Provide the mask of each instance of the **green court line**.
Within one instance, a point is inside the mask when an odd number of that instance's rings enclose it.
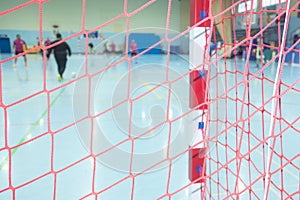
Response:
[[[35,128],[35,127],[39,125],[40,120],[46,116],[48,109],[47,107],[42,113],[40,116],[31,127],[20,140],[18,143],[18,145],[21,144],[27,140],[28,135],[30,135]],[[60,90],[60,91],[50,103],[50,108],[54,105],[60,96],[64,91],[66,89],[65,87]],[[0,167],[0,172],[8,162],[9,158],[9,156],[8,156],[1,162]],[[11,157],[16,153],[19,147],[15,147],[11,152]]]

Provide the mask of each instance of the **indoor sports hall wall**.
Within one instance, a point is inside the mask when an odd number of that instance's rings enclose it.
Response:
[[[52,40],[56,39],[53,34],[53,25],[59,25],[59,31],[65,38],[73,34],[82,30],[81,26],[82,22],[82,12],[85,11],[85,30],[89,30],[98,26],[118,16],[124,12],[124,8],[123,1],[104,1],[92,0],[86,1],[86,10],[83,9],[82,0],[73,0],[71,4],[69,0],[50,0],[43,4],[42,20],[43,40],[48,37]],[[0,25],[0,34],[8,35],[11,45],[17,34],[21,35],[22,39],[24,39],[30,48],[38,44],[38,39],[40,26],[39,22],[40,14],[38,3],[33,3],[11,13],[1,16]],[[162,0],[158,0],[153,4],[142,10],[137,14],[130,18],[130,28],[132,33],[142,33],[138,36],[141,41],[149,39],[141,37],[144,34],[151,34],[163,38],[166,24],[166,18],[168,10],[168,1]],[[172,2],[172,7],[170,21],[170,36],[174,35],[179,32],[186,29],[189,21],[189,5],[188,1],[181,1],[177,0]],[[125,38],[122,34],[126,29],[126,16],[121,18],[97,30],[106,38],[114,38],[118,52],[124,44]],[[80,36],[67,40],[74,53],[84,53],[85,40],[79,40]],[[188,53],[188,42],[186,38],[174,42],[171,47],[171,51],[175,53]],[[26,4],[31,1],[25,0],[17,1],[9,1],[1,2],[0,13],[15,7],[21,4]],[[138,1],[128,0],[128,12],[134,12],[149,0],[140,0]],[[94,46],[103,51],[103,40],[99,39],[90,39]],[[164,44],[161,45],[162,52],[167,50],[167,46]],[[147,48],[143,43],[137,45]],[[72,12],[68,11],[72,8]],[[118,38],[114,36],[118,34]]]
[[[117,52],[122,51],[122,47],[124,47],[125,38],[125,34],[123,33],[106,32],[102,34],[105,40],[98,38],[92,38],[88,40],[95,45],[96,53],[103,53],[105,48],[105,43],[107,42],[115,44]],[[10,40],[10,48],[12,49],[13,42],[15,39],[17,34],[20,34],[22,38],[26,41],[28,48],[32,48],[38,44],[39,31],[21,30],[0,30],[0,35],[6,35]],[[137,43],[140,52],[144,50],[152,45],[166,35],[162,33],[132,33],[129,39],[135,39]],[[183,54],[187,54],[189,49],[188,42],[188,37],[182,37],[177,40],[173,42],[170,49],[172,53]],[[71,39],[67,41],[71,48],[73,53],[84,53],[86,49],[85,48],[85,42],[83,35],[81,35]],[[152,54],[163,53],[167,51],[167,45],[168,44],[164,43],[155,50],[149,52]],[[53,41],[55,38],[52,31],[43,31],[43,38],[44,40],[48,38]],[[64,38],[69,35],[74,34],[72,32],[64,31],[61,33]],[[168,37],[174,37],[177,33],[170,33]],[[2,52],[1,49],[3,48],[0,43],[0,53]]]
[[[49,0],[48,2],[43,4],[43,30],[52,30],[52,25],[56,24],[59,25],[61,30],[76,32],[81,30],[82,14],[82,0]],[[90,29],[98,26],[119,15],[124,12],[123,6],[123,1],[89,0],[86,3],[85,17],[86,29]],[[33,3],[25,7],[7,15],[1,16],[0,25],[1,29],[18,30],[39,30],[39,8],[37,3]],[[148,27],[155,27],[164,28],[166,25],[166,19],[168,8],[168,1],[160,0],[144,9],[135,16],[130,18],[130,26],[132,29]],[[180,1],[172,1],[172,8],[170,22],[170,29],[178,31],[180,30]],[[106,26],[103,30],[105,32],[120,32],[125,31],[126,25],[126,18],[124,16],[110,25]],[[27,0],[21,0],[17,1],[2,1],[1,3],[0,12],[10,9],[20,4],[30,2]],[[142,5],[149,1],[145,0],[140,0],[136,1],[130,0],[128,3],[128,12],[134,11]]]

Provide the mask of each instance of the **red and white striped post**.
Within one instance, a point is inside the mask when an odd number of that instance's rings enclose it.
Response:
[[[207,35],[209,34],[210,20],[207,19],[209,10],[209,0],[190,0],[190,26],[196,26],[190,31],[189,44],[190,52],[189,50],[190,72],[190,107],[194,109],[193,114],[192,130],[196,130],[194,143],[192,144],[192,148],[189,152],[189,179],[193,183],[189,189],[189,199],[194,200],[205,199],[205,194],[202,194],[202,190],[200,189],[205,182],[205,178],[204,177],[206,173],[205,160],[207,149],[206,151],[206,146],[203,141],[203,136],[208,105],[205,102],[207,98],[207,77],[208,67],[204,64],[205,56],[205,52],[209,47],[209,43]]]

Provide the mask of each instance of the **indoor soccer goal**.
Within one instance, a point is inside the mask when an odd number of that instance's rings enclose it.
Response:
[[[183,4],[185,0],[150,0],[146,1],[125,0],[111,1],[112,4],[121,4],[122,10],[118,15],[92,27],[86,28],[91,10],[86,9],[91,0],[80,0],[81,8],[81,30],[71,31],[62,39],[76,48],[80,37],[81,54],[69,59],[76,71],[61,82],[54,80],[49,65],[53,60],[47,61],[46,53],[49,48],[55,48],[60,42],[45,46],[47,31],[52,35],[52,30],[45,30],[44,15],[46,6],[55,0],[29,0],[0,12],[0,20],[33,5],[38,8],[38,28],[39,45],[20,54],[0,54],[0,199],[132,199],[190,200],[203,199],[299,199],[300,186],[300,70],[299,66],[300,54],[300,1],[293,0],[189,0],[189,26],[180,31],[171,30],[170,26],[175,4]],[[22,57],[42,48],[40,79],[14,80],[19,68],[15,72],[11,65],[16,57],[22,63]],[[165,27],[143,27],[134,30],[132,20],[146,16],[147,10],[162,2],[166,4]],[[34,92],[19,98],[9,96],[11,88],[30,83],[25,90],[32,88],[30,84],[39,82]],[[30,126],[18,128],[19,113],[11,113],[20,105],[27,114],[33,113],[26,122]],[[114,23],[115,30],[121,29],[121,23],[125,28],[112,37],[103,30]],[[41,113],[26,103],[41,97],[44,103],[33,103],[41,106]],[[118,53],[105,52],[105,44],[115,43]],[[77,149],[72,147],[72,142],[78,142],[85,151],[77,154]],[[90,51],[91,41],[103,49]],[[87,37],[98,32],[104,38]],[[74,135],[78,140],[69,140],[67,135]],[[130,3],[138,6],[134,9],[128,9]],[[64,31],[63,24],[59,24],[60,31]],[[63,139],[66,145],[59,145]],[[67,106],[73,107],[65,112]]]

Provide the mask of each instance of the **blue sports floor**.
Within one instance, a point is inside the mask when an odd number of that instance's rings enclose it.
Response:
[[[2,101],[6,108],[0,107],[0,200],[14,199],[12,189],[15,188],[15,198],[19,200],[70,200],[83,198],[88,199],[95,199],[94,195],[87,196],[93,192],[98,193],[97,199],[106,200],[126,199],[145,200],[161,199],[184,200],[194,199],[192,187],[186,187],[190,182],[188,178],[188,152],[182,153],[194,142],[190,135],[194,128],[187,126],[191,120],[188,104],[189,100],[188,56],[171,55],[168,63],[167,55],[143,55],[129,65],[127,61],[120,60],[121,55],[89,55],[86,61],[84,55],[73,55],[68,59],[64,82],[58,82],[56,64],[52,56],[45,66],[41,55],[27,55],[29,69],[25,68],[23,58],[19,58],[15,70],[11,60],[1,65]],[[209,142],[210,156],[220,163],[211,162],[207,167],[207,174],[214,172],[211,176],[213,181],[207,182],[207,199],[238,199],[234,193],[239,193],[239,199],[263,199],[264,189],[263,180],[258,178],[263,174],[269,160],[268,149],[274,144],[273,149],[285,158],[274,154],[271,160],[270,167],[272,173],[268,199],[299,199],[300,131],[299,115],[300,111],[300,93],[289,89],[281,98],[282,117],[289,123],[284,122],[278,118],[271,139],[267,140],[264,145],[258,141],[269,136],[271,116],[266,113],[259,112],[247,117],[255,111],[254,106],[243,107],[242,103],[231,100],[225,101],[223,97],[212,105],[212,117],[229,123],[211,123],[210,133],[213,140]],[[211,98],[221,94],[224,89],[233,87],[235,82],[243,81],[243,74],[238,75],[228,72],[238,70],[244,72],[245,60],[226,60],[226,77],[224,60],[212,65],[211,75],[220,72],[218,80],[212,81]],[[245,90],[244,84],[230,91],[227,97],[242,99],[246,95],[253,105],[261,106],[263,100],[269,100],[273,91],[273,83],[260,80],[261,72],[249,85],[250,90]],[[300,76],[300,67],[295,65],[285,65],[282,75],[282,81],[290,85],[298,81]],[[274,80],[278,63],[273,63],[264,72],[264,77]],[[251,150],[251,157],[236,159],[239,155],[233,150],[238,147],[241,154],[245,154]],[[249,71],[255,74],[259,69],[254,62],[249,62]],[[271,111],[272,102],[268,102],[264,109]],[[233,127],[228,126],[237,119],[243,119]],[[77,81],[73,80],[83,75],[87,71],[89,75]],[[128,140],[128,131],[135,139],[134,141]],[[250,193],[247,187],[251,181],[251,188],[255,195]],[[91,136],[92,129],[102,134]],[[90,155],[91,150],[97,157],[96,162]],[[2,53],[1,60],[12,56]],[[172,89],[165,80],[166,76],[172,84]],[[13,147],[9,156],[6,146]],[[105,68],[116,61],[120,61],[108,69]],[[300,91],[300,83],[292,86]],[[216,132],[226,130],[216,138]],[[128,102],[128,90],[132,101]],[[287,192],[281,193],[277,186]],[[219,185],[228,186],[228,191]],[[279,170],[281,165],[285,166],[283,171]],[[281,137],[275,136],[283,131]],[[170,67],[166,73],[166,65]],[[288,88],[283,86],[282,92]],[[165,195],[171,193],[171,198]],[[34,94],[31,98],[23,99]],[[186,116],[180,117],[185,112]],[[288,123],[292,124],[288,129]]]

